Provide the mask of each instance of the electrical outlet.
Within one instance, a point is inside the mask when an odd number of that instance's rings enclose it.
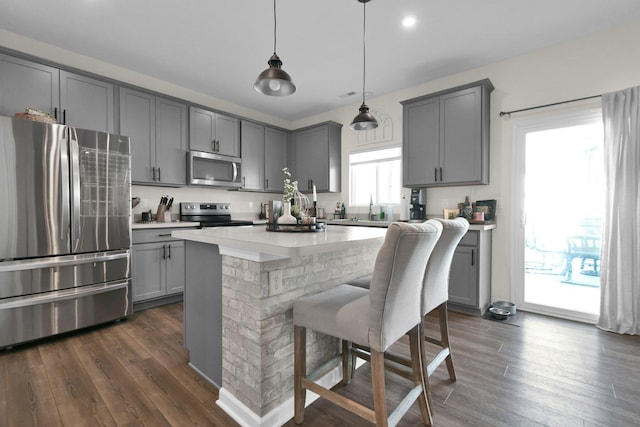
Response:
[[[273,270],[268,272],[269,288],[269,296],[276,295],[282,292],[282,270]]]

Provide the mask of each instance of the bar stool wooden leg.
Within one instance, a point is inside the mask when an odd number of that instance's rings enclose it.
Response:
[[[442,347],[448,349],[448,354],[445,360],[450,379],[453,381],[456,381],[456,376],[449,342],[448,319],[447,304],[446,302],[438,307],[439,313],[439,318],[440,328]]]
[[[422,325],[418,325],[409,332],[409,338],[411,362],[414,384],[422,388],[422,392],[419,398],[419,405],[423,419],[425,425],[432,426],[433,422],[431,411],[432,404],[428,381],[428,377],[426,374],[426,369],[422,369],[425,362],[425,346],[423,337],[424,335]]]
[[[294,423],[299,424],[303,423],[306,395],[306,390],[301,383],[306,374],[306,328],[298,326],[294,326],[294,403]]]
[[[347,340],[342,340],[342,358],[343,380],[343,384],[346,385],[350,384],[352,379],[353,373],[353,367],[355,356],[352,355],[351,348],[351,342]]]
[[[377,427],[387,427],[388,423],[387,417],[386,394],[384,372],[384,352],[371,351],[371,367],[372,383],[374,399],[375,423]]]

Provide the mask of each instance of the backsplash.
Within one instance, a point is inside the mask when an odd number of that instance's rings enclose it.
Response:
[[[240,191],[231,191],[223,189],[216,189],[196,187],[182,187],[178,188],[132,185],[131,192],[131,197],[140,197],[140,202],[137,207],[133,209],[134,221],[140,220],[141,212],[151,210],[155,216],[162,195],[167,195],[174,198],[173,205],[170,209],[173,221],[179,218],[179,202],[227,202],[232,204],[232,218],[237,219],[258,219],[261,203],[266,203],[270,200],[282,200],[282,193],[267,193]],[[342,196],[338,193],[325,194],[319,193],[318,198],[318,207],[324,207],[328,215],[332,214],[335,204]]]

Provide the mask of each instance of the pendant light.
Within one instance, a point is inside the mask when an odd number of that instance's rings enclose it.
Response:
[[[365,102],[365,93],[366,71],[366,4],[371,0],[356,0],[363,4],[363,82],[362,97],[363,99],[362,104],[359,109],[359,114],[355,117],[349,127],[354,130],[371,130],[377,128],[378,124],[376,120],[370,112],[368,107]]]
[[[253,87],[260,93],[271,96],[287,96],[292,94],[296,91],[296,87],[288,73],[281,69],[282,62],[276,53],[276,31],[277,27],[276,12],[276,0],[274,0],[274,52],[268,62],[269,68],[263,71],[258,77]]]

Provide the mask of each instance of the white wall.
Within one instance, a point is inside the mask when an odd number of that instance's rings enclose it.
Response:
[[[510,118],[499,118],[499,112],[599,94],[640,84],[640,20],[630,24],[488,66],[471,70],[390,94],[366,100],[369,106],[386,111],[393,123],[393,139],[389,142],[367,146],[357,146],[357,134],[347,127],[356,114],[359,103],[292,123],[287,122],[217,99],[209,97],[108,64],[0,30],[0,45],[36,56],[198,103],[286,128],[292,129],[327,120],[343,123],[342,138],[342,172],[344,197],[340,194],[318,194],[319,206],[325,207],[329,213],[337,201],[347,201],[348,171],[348,153],[386,145],[400,145],[402,140],[402,111],[400,101],[489,77],[495,87],[491,100],[491,184],[486,186],[454,187],[427,190],[427,214],[441,214],[444,207],[452,207],[469,195],[472,200],[497,198],[498,229],[494,231],[492,294],[494,298],[509,299],[509,254],[513,249],[510,244],[511,160],[512,124],[520,117],[529,117],[537,112],[520,113]],[[170,194],[176,198],[175,214],[178,201],[210,200],[233,203],[234,212],[257,214],[260,203],[278,196],[273,195],[192,188],[173,189],[142,186],[133,186],[133,194],[142,197],[143,201],[136,212],[145,207],[155,209],[162,194]],[[559,109],[577,108],[581,104],[567,104]],[[348,213],[357,211],[347,208]]]

